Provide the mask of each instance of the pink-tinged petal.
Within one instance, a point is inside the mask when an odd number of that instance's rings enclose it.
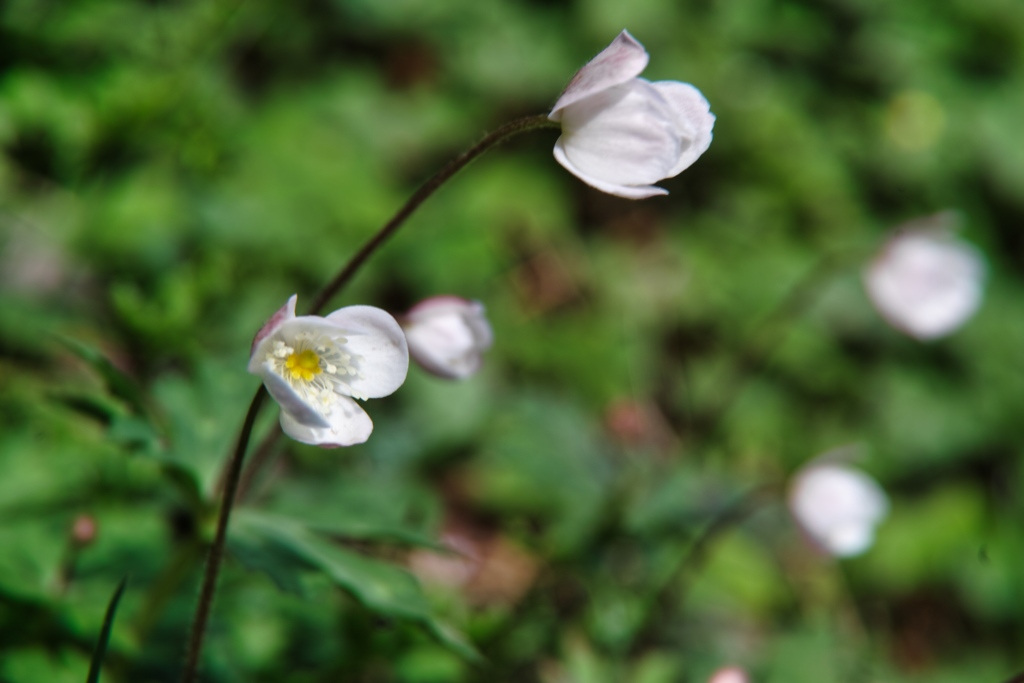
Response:
[[[571,173],[590,186],[605,193],[629,199],[641,199],[661,195],[667,195],[669,191],[653,185],[639,186],[634,186],[611,183],[594,177],[573,164],[566,154],[563,144],[563,140],[561,136],[556,142],[553,152],[554,156],[559,163]]]
[[[404,318],[410,320],[416,320],[425,315],[429,315],[434,311],[450,306],[455,307],[462,307],[478,303],[453,295],[438,295],[422,300],[409,309]]]
[[[259,348],[261,343],[277,330],[283,323],[295,317],[297,295],[293,294],[284,305],[276,312],[270,318],[256,334],[252,343],[248,372],[257,373],[265,351]]]
[[[267,368],[260,374],[269,393],[281,407],[282,415],[286,414],[290,415],[292,420],[310,427],[327,428],[330,424],[322,413],[305,401],[286,380]]]
[[[339,395],[331,407],[330,423],[323,427],[312,426],[297,420],[292,413],[282,410],[280,422],[283,431],[290,437],[303,443],[329,448],[348,446],[366,442],[373,430],[373,422],[365,411],[353,400]]]
[[[720,669],[713,673],[707,683],[750,683],[750,680],[745,671],[738,667],[731,666]]]
[[[624,83],[638,76],[648,64],[649,56],[643,46],[630,35],[627,30],[623,30],[612,43],[577,72],[554,106],[548,118],[560,122],[564,108],[604,90]]]
[[[409,359],[406,337],[397,321],[383,310],[369,306],[348,306],[327,315],[326,320],[344,331],[348,351],[358,358],[359,374],[348,382],[354,391],[369,398],[376,398],[390,395],[403,384],[407,375]]]
[[[710,105],[701,92],[691,84],[674,81],[662,81],[650,83],[669,104],[674,115],[677,133],[684,142],[679,158],[665,177],[674,177],[694,163],[709,147],[712,141],[712,131],[716,118],[710,111]]]

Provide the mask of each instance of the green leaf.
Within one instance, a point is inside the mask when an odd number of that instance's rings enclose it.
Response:
[[[435,619],[428,602],[415,578],[397,566],[364,556],[338,545],[329,539],[311,530],[301,522],[282,516],[241,509],[236,511],[231,530],[231,540],[242,539],[242,547],[252,549],[258,540],[264,552],[272,548],[280,551],[272,561],[261,559],[276,572],[280,569],[279,563],[289,556],[323,573],[367,608],[379,614],[409,620],[420,624],[442,643],[467,659],[478,661],[482,658],[471,644],[450,627]],[[281,575],[271,574],[276,582]]]
[[[134,413],[140,416],[148,416],[148,411],[141,391],[135,380],[119,369],[98,350],[75,339],[58,335],[57,339],[61,344],[95,370],[103,379],[110,394],[122,400],[129,405]]]
[[[105,655],[118,605],[127,585],[128,577],[126,576],[121,580],[108,605],[98,642],[94,651],[86,683],[99,683],[101,666]]]

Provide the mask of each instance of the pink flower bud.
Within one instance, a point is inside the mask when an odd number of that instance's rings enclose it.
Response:
[[[713,673],[707,683],[750,683],[750,680],[745,671],[738,667],[731,666],[720,669]]]
[[[85,546],[90,544],[95,540],[97,533],[97,524],[93,516],[86,514],[80,514],[73,520],[71,531],[71,538],[73,543],[79,546]]]
[[[493,344],[493,332],[486,318],[483,305],[479,302],[466,300],[452,296],[438,296],[424,300],[412,308],[404,318],[403,325],[411,357],[428,372],[447,379],[463,379],[472,375],[481,367],[483,353]]]

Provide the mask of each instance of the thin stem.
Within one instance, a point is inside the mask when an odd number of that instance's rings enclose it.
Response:
[[[486,136],[474,146],[450,162],[420,187],[379,231],[366,242],[316,297],[309,310],[310,315],[317,315],[334,296],[338,294],[374,252],[383,245],[428,198],[469,163],[503,141],[521,133],[541,128],[559,127],[544,115],[536,115],[511,121]],[[208,558],[199,600],[194,618],[182,683],[191,683],[195,681],[221,563],[224,555],[229,518],[242,479],[245,455],[257,414],[266,395],[265,388],[261,386],[252,401],[239,435],[235,452],[221,476],[221,483],[217,488],[223,488],[223,498],[219,513],[216,535]],[[258,458],[245,472],[245,488],[248,486],[260,465],[265,461],[280,431],[274,430],[267,435],[257,451]]]
[[[309,310],[310,315],[318,314],[326,305],[348,282],[356,273],[365,261],[401,227],[411,214],[443,185],[447,181],[476,158],[503,141],[523,132],[548,127],[555,127],[559,125],[548,120],[546,115],[535,115],[511,121],[484,137],[480,142],[451,161],[420,187],[388,222],[371,238],[362,247],[341,270],[318,294]]]
[[[373,253],[385,243],[425,201],[450,179],[475,159],[502,142],[518,134],[542,128],[557,128],[560,124],[551,121],[543,114],[520,118],[507,123],[487,135],[478,143],[448,163],[414,192],[406,202],[350,259],[334,277],[318,293],[308,311],[309,316],[319,314],[329,301],[341,291]],[[261,444],[251,465],[246,469],[242,489],[247,489],[256,473],[265,463],[270,448],[280,433],[273,430]],[[227,473],[221,473],[217,489],[222,489]]]
[[[196,679],[206,630],[216,589],[217,579],[224,555],[226,543],[228,524],[238,486],[246,452],[255,419],[267,393],[262,385],[255,395],[250,405],[240,432],[235,451],[230,462],[225,485],[223,499],[219,512],[216,533],[208,558],[203,579],[199,600],[193,622],[182,683],[193,683]]]

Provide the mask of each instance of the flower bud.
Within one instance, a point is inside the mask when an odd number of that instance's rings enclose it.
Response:
[[[462,379],[473,375],[479,368],[482,362],[482,354],[493,344],[493,332],[486,318],[483,305],[479,302],[466,300],[452,296],[437,296],[420,302],[407,313],[402,323],[407,338],[410,356],[428,372],[447,379]]]
[[[73,521],[70,534],[72,542],[77,546],[82,547],[89,545],[95,540],[97,533],[97,524],[95,518],[87,514],[80,514]]]
[[[950,213],[945,213],[914,222],[891,239],[864,272],[865,288],[876,309],[892,326],[919,340],[929,340],[948,335],[965,323],[975,312],[981,303],[984,272],[984,261],[973,247],[958,239],[942,223],[949,223]]]
[[[719,669],[713,673],[707,683],[749,683],[750,680],[745,671],[738,667],[731,666]]]
[[[796,520],[814,542],[831,555],[838,557],[847,557],[863,554],[873,542],[875,526],[886,516],[888,509],[887,497],[879,485],[865,473],[843,464],[818,460],[804,467],[794,479],[790,487],[789,506]]]
[[[693,85],[676,81],[651,82],[638,77],[647,65],[649,57],[643,46],[624,30],[608,47],[578,71],[549,114],[549,119],[562,123],[562,134],[555,145],[554,156],[560,164],[583,181],[601,191],[626,198],[638,199],[668,193],[653,183],[677,175],[690,166],[710,146],[715,118],[706,99]]]

